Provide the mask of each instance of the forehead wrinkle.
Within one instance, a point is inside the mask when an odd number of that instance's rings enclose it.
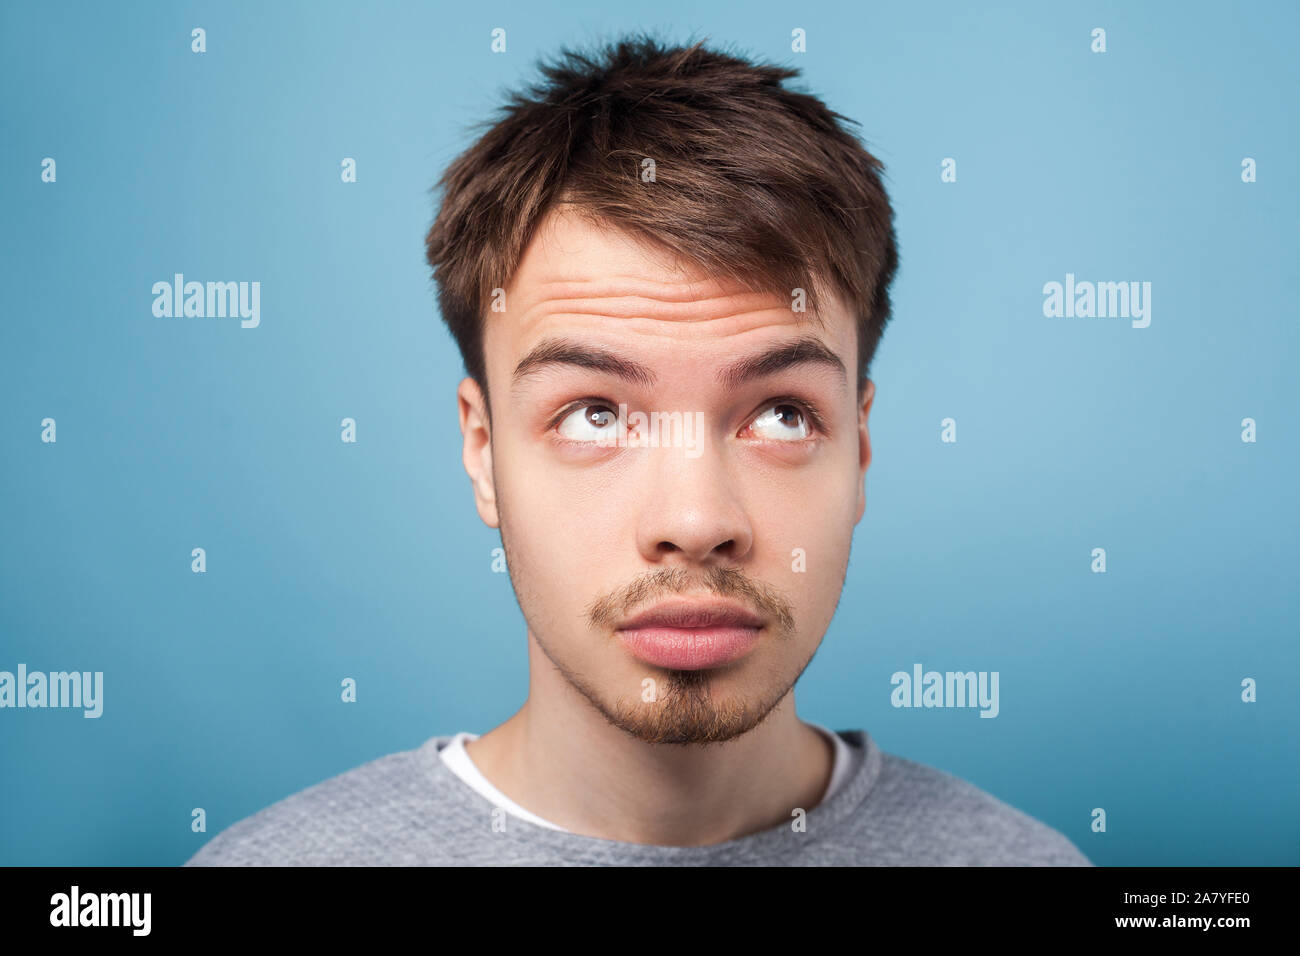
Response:
[[[560,275],[539,278],[535,283],[538,288],[555,290],[553,294],[560,295],[571,292],[575,297],[609,295],[638,296],[670,302],[686,302],[691,300],[724,297],[754,292],[740,287],[728,289],[715,280],[703,278],[692,279],[685,276],[659,279],[643,275],[604,274],[596,276]]]
[[[533,302],[524,309],[517,328],[525,335],[551,318],[574,317],[604,318],[626,322],[629,334],[644,334],[650,328],[651,334],[682,339],[689,337],[688,327],[726,321],[748,316],[753,320],[743,325],[750,328],[785,326],[792,317],[796,328],[811,328],[827,334],[827,326],[822,317],[812,312],[796,313],[782,307],[760,303],[758,308],[738,306],[717,312],[707,312],[707,305],[697,309],[660,308],[646,307],[648,300],[624,298],[580,299],[550,299]],[[643,323],[664,323],[671,323],[682,328],[667,327],[656,329]]]
[[[675,281],[660,281],[639,277],[614,276],[591,279],[571,278],[553,278],[535,282],[536,292],[529,297],[523,313],[525,325],[533,312],[543,309],[543,315],[562,312],[570,314],[691,322],[722,320],[749,313],[779,312],[791,315],[798,321],[804,319],[824,330],[824,320],[814,312],[794,313],[775,292],[750,290],[724,291],[715,280]]]

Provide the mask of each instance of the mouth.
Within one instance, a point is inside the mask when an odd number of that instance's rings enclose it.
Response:
[[[740,606],[719,600],[691,600],[678,599],[662,603],[627,620],[615,631],[625,647],[635,658],[647,664],[676,670],[698,670],[722,666],[746,655],[756,644],[764,625],[763,618]]]

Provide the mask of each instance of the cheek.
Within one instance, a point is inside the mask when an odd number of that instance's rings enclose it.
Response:
[[[503,538],[506,542],[510,567],[521,598],[537,610],[549,609],[558,615],[571,617],[572,611],[565,608],[585,606],[602,584],[594,575],[615,563],[611,543],[619,534],[627,508],[618,504],[618,483],[582,478],[535,455],[530,449],[506,446],[494,452],[494,474]]]
[[[847,541],[852,533],[858,500],[856,454],[836,448],[811,467],[795,469],[774,468],[762,463],[745,478],[745,493],[750,511],[757,525],[782,538],[801,538],[820,548],[836,542]]]
[[[830,619],[842,589],[854,530],[858,495],[856,467],[846,457],[806,473],[792,473],[775,480],[761,482],[750,489],[754,501],[762,503],[754,512],[756,540],[765,543],[758,558],[765,574],[770,574],[772,583],[787,590],[797,607],[796,615],[805,637],[819,636]]]
[[[605,548],[599,542],[611,540],[626,529],[631,497],[626,483],[613,476],[580,475],[539,462],[521,462],[507,473],[498,472],[498,489],[505,499],[506,509],[513,527],[535,553],[565,555],[582,552],[584,548]]]

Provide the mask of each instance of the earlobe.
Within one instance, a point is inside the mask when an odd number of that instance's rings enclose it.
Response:
[[[471,378],[464,378],[457,389],[460,424],[463,438],[463,464],[471,480],[477,510],[481,519],[490,527],[497,528],[499,524],[492,460],[491,436],[484,396],[478,384]]]

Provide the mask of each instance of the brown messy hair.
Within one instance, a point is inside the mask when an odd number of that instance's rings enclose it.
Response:
[[[508,285],[541,218],[557,203],[568,202],[594,222],[613,226],[667,250],[711,276],[735,280],[749,290],[774,293],[789,301],[796,288],[804,288],[810,313],[824,289],[838,291],[857,319],[859,390],[863,387],[890,312],[889,287],[898,264],[892,210],[880,176],[883,166],[844,126],[854,122],[829,109],[815,96],[783,88],[782,81],[799,76],[799,70],[755,63],[705,48],[702,40],[688,47],[670,47],[641,34],[589,54],[565,49],[556,60],[538,65],[543,79],[524,92],[513,92],[485,133],[449,166],[437,184],[444,198],[425,241],[442,315],[458,345],[467,373],[488,394],[482,332],[492,289]],[[642,160],[655,160],[655,182],[641,182]]]

